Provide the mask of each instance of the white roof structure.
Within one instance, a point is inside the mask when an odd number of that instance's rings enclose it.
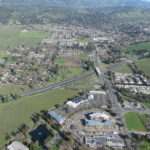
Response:
[[[71,107],[75,108],[82,103],[86,102],[87,101],[89,100],[87,99],[86,95],[83,96],[77,97],[72,100],[67,102],[67,106],[68,105]]]
[[[100,113],[96,112],[97,113],[93,113],[88,116],[91,118],[102,118],[106,120],[109,120],[110,118],[110,116],[104,113]]]
[[[9,150],[28,150],[30,149],[21,143],[17,141],[15,141],[11,143],[7,148]]]

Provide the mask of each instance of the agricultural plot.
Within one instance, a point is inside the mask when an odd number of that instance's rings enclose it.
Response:
[[[136,113],[132,112],[128,112],[130,113],[125,114],[125,119],[127,126],[130,131],[145,132],[147,131],[145,125],[144,126],[145,122],[142,121],[144,120],[140,119],[145,115],[140,116],[141,114]]]
[[[146,58],[146,59],[139,60],[135,62],[136,66],[137,66],[138,70],[143,71],[145,75],[150,76],[150,58]]]
[[[0,123],[1,121],[0,130],[0,148],[5,142],[5,134],[17,130],[17,128],[20,124],[24,123],[28,124],[30,122],[30,118],[35,112],[39,112],[41,110],[49,109],[53,107],[55,106],[53,105],[64,103],[68,98],[73,97],[78,94],[78,91],[70,90],[59,89],[55,90],[49,91],[46,92],[31,96],[23,98],[19,100],[3,104],[0,104]]]

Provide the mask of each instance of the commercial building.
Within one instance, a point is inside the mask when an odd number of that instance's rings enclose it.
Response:
[[[109,127],[113,124],[112,121],[108,120],[103,122],[99,122],[94,120],[87,120],[86,118],[85,123],[86,126],[97,127]]]
[[[108,120],[110,119],[110,116],[104,113],[94,112],[96,113],[92,113],[88,115],[88,118],[91,120],[99,119]]]
[[[63,124],[66,119],[66,118],[63,117],[57,114],[56,112],[52,111],[49,110],[48,113],[54,120],[60,124]]]
[[[80,104],[85,102],[88,101],[87,95],[82,95],[84,96],[80,96],[75,98],[70,101],[67,102],[67,105],[71,107],[75,108],[80,105]]]
[[[7,150],[28,150],[30,149],[21,143],[17,141],[12,142],[8,147],[7,145]]]
[[[125,145],[124,146],[124,142],[121,138],[117,138],[105,136],[85,136],[85,143],[91,147],[96,147],[106,145],[116,149],[122,149]]]

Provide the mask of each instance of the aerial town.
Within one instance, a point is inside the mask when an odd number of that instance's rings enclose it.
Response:
[[[124,0],[119,0],[114,3],[109,1],[110,4],[103,0],[103,3],[94,1],[90,2],[81,0],[72,4],[72,0],[61,1],[63,0],[44,0],[19,2],[19,0],[11,1],[0,0],[0,123],[0,150],[150,150],[150,42],[150,3],[145,0],[141,0],[136,4],[133,3],[128,6]]]

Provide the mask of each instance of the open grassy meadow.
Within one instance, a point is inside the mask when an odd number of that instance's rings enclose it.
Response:
[[[90,42],[90,39],[86,38],[84,39],[82,39],[78,40],[78,43],[86,43]]]
[[[3,104],[0,104],[0,124],[1,122],[0,129],[0,148],[5,142],[5,134],[17,130],[17,127],[22,123],[26,123],[27,125],[30,121],[30,118],[32,115],[34,113],[44,109],[48,109],[52,108],[55,104],[59,104],[64,103],[67,99],[72,97],[78,94],[78,91],[70,90],[59,89],[55,90],[49,91],[46,92],[31,96],[23,98],[19,100]]]
[[[3,53],[0,53],[0,59],[3,59],[8,57],[8,55]]]
[[[0,94],[4,95],[9,94],[21,94],[26,92],[30,92],[28,91],[32,90],[27,87],[18,85],[0,85]]]
[[[22,45],[27,46],[34,46],[38,44],[42,39],[51,36],[47,33],[43,33],[39,31],[31,30],[28,31],[28,29],[26,32],[22,32],[22,31],[24,28],[23,26],[19,25],[0,25],[0,49],[5,49],[3,48],[18,46]]]
[[[129,73],[133,73],[132,72],[131,68],[127,66],[122,66],[124,67],[121,67],[113,71],[114,72]]]
[[[147,59],[142,59],[135,62],[136,65],[139,70],[143,71],[145,75],[150,76],[150,58],[145,58]]]
[[[138,146],[137,150],[150,150],[150,142],[146,141],[137,141],[136,145]]]
[[[149,108],[150,108],[150,102],[149,103],[145,103],[143,104]]]
[[[125,119],[127,126],[130,131],[145,132],[147,131],[143,122],[142,121],[140,117],[141,114],[139,114],[134,112],[130,112],[126,114],[125,115]]]
[[[128,46],[125,50],[125,52],[130,52],[144,50],[149,50],[150,52],[150,42],[146,42],[144,43],[140,43]]]

